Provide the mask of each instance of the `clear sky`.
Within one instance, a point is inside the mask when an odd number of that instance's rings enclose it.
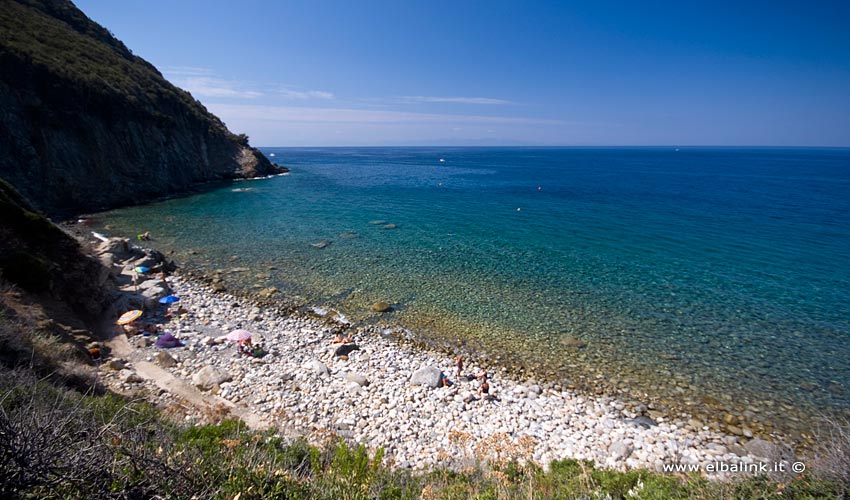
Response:
[[[129,48],[158,67],[171,82],[187,90],[226,122],[232,131],[247,133],[256,146],[408,145],[723,145],[850,146],[850,1],[622,1],[526,1],[406,0],[202,1],[174,0],[77,0],[78,7],[125,42]]]

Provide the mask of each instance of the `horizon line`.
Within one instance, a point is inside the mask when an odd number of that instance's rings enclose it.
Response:
[[[841,146],[809,145],[719,145],[715,144],[665,145],[637,145],[621,144],[599,145],[552,145],[542,144],[538,145],[520,144],[490,145],[462,144],[429,144],[372,145],[354,144],[348,145],[343,144],[339,145],[306,145],[274,146],[264,145],[251,147],[274,149],[303,148],[439,148],[564,148],[675,148],[724,148],[731,149],[735,148],[742,149],[850,149],[850,145]]]

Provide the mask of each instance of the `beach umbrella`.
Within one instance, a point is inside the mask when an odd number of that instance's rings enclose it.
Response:
[[[132,310],[126,312],[120,316],[116,323],[119,325],[125,325],[130,323],[136,320],[143,315],[143,311],[139,310]]]
[[[159,299],[159,303],[167,305],[170,304],[174,303],[179,301],[181,299],[178,297],[173,295],[169,295]]]
[[[148,272],[150,270],[148,267],[144,266],[137,266],[139,267],[135,267],[134,270],[135,272],[143,274]]]
[[[237,342],[241,342],[248,339],[252,338],[252,333],[246,330],[242,329],[238,329],[231,332],[226,336],[227,340]]]

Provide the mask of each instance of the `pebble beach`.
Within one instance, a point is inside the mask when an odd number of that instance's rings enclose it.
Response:
[[[120,391],[130,392],[152,382],[134,373],[134,363],[154,363],[198,390],[260,417],[264,427],[276,428],[280,434],[319,443],[334,435],[373,449],[385,448],[384,460],[398,467],[424,470],[439,466],[459,469],[481,460],[512,458],[548,465],[552,460],[575,459],[591,460],[599,466],[620,469],[644,468],[660,472],[676,465],[699,467],[722,463],[745,468],[789,450],[757,436],[728,436],[685,415],[662,415],[643,405],[634,407],[611,397],[597,397],[557,388],[555,384],[513,377],[507,371],[488,367],[489,396],[479,394],[480,382],[475,376],[486,369],[468,358],[458,378],[455,358],[400,342],[396,331],[367,327],[346,329],[352,344],[332,344],[336,330],[349,326],[306,314],[287,314],[213,288],[193,278],[176,274],[163,281],[151,279],[142,284],[148,297],[170,293],[179,296],[182,312],[167,320],[148,312],[148,321],[161,321],[161,328],[181,340],[184,346],[167,349],[155,347],[155,336],[130,335],[131,354],[102,365],[103,378]],[[223,338],[234,329],[250,330],[255,344],[262,343],[267,354],[261,357],[240,355],[235,344]],[[160,388],[152,402],[166,403],[173,396]],[[447,386],[439,382],[442,373],[451,381]],[[185,418],[190,421],[198,418],[189,410]]]

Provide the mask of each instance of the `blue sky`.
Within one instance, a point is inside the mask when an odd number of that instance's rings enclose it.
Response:
[[[850,2],[721,2],[662,2],[402,1],[247,1],[238,2],[151,0],[77,0],[77,5],[90,17],[112,31],[136,53],[156,65],[171,82],[191,92],[234,131],[247,133],[256,146],[408,145],[723,145],[850,146]]]

